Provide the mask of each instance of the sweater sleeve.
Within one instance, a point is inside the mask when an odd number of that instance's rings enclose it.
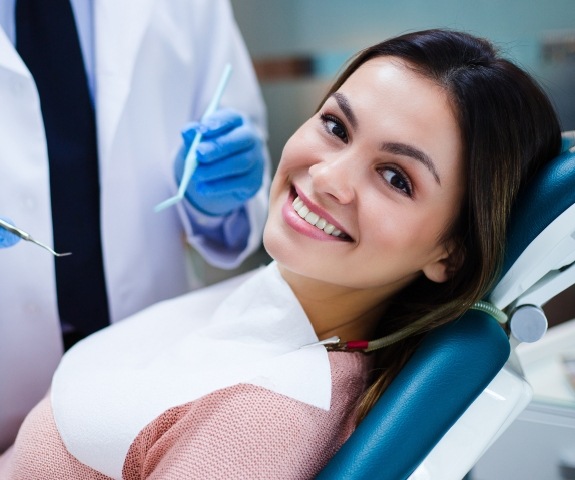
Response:
[[[332,376],[334,380],[331,409],[327,411],[317,408],[253,385],[243,384],[217,391],[198,400],[169,410],[141,431],[131,447],[125,462],[123,474],[125,479],[174,480],[196,478],[225,479],[313,479],[353,431],[353,411],[355,404],[365,385],[363,375],[350,375],[349,362],[358,361],[349,354],[340,354],[349,356],[341,362],[332,362]]]
[[[47,395],[27,416],[19,432],[15,444],[0,458],[0,480],[28,480],[32,479],[57,480],[81,479],[86,480],[110,480],[110,478],[81,463],[68,452],[59,435],[52,414],[49,395]]]

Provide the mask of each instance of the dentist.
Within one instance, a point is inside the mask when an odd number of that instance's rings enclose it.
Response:
[[[266,147],[265,109],[248,53],[243,43],[228,0],[138,0],[58,1],[8,0],[0,6],[0,131],[0,206],[16,225],[47,241],[54,239],[54,248],[74,252],[70,257],[56,259],[37,248],[25,245],[0,250],[2,277],[0,284],[0,452],[12,442],[24,416],[45,393],[64,350],[80,338],[155,303],[189,291],[195,284],[185,264],[190,245],[216,268],[233,269],[259,247],[267,208],[268,162]],[[189,142],[183,140],[196,128],[202,128],[203,140],[198,150],[198,167],[183,202],[157,214],[153,207],[175,193]],[[201,126],[194,122],[201,119],[226,63],[232,64],[233,73],[216,113]],[[77,50],[53,58],[48,55],[60,52],[56,38]],[[68,38],[64,29],[65,13],[72,19]],[[56,36],[48,33],[55,26]]]

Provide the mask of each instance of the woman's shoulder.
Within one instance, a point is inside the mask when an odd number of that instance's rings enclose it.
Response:
[[[366,388],[370,373],[373,366],[373,359],[372,355],[361,352],[349,352],[333,351],[328,353],[328,357],[330,362],[332,377],[332,384],[334,388],[341,386],[349,387],[349,383],[355,384],[362,391]]]

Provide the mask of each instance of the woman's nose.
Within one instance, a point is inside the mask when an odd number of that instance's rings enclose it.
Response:
[[[330,196],[342,204],[347,204],[353,201],[355,197],[355,171],[358,170],[353,168],[353,163],[348,158],[341,158],[334,159],[329,159],[321,161],[309,167],[309,172],[314,190],[319,194],[325,194]]]

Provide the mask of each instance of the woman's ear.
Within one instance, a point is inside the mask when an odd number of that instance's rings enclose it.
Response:
[[[453,277],[462,266],[464,262],[465,254],[463,245],[452,238],[443,245],[443,251],[440,255],[439,258],[425,266],[423,270],[424,275],[430,280],[437,283],[442,283]]]

